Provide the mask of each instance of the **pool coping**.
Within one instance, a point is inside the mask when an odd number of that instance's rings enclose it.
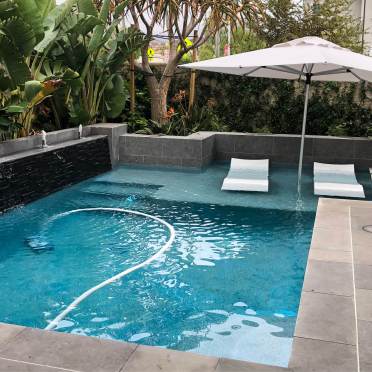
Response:
[[[0,371],[50,372],[57,371],[148,372],[152,371],[179,372],[278,372],[282,371],[305,372],[364,372],[372,370],[372,235],[361,229],[366,224],[372,224],[372,202],[336,199],[319,198],[311,245],[305,275],[293,343],[292,353],[288,368],[276,367],[201,355],[197,354],[135,344],[43,330],[8,324],[0,323]]]
[[[80,139],[75,139],[64,142],[52,144],[45,147],[38,147],[21,152],[14,153],[1,157],[0,158],[0,164],[21,159],[27,157],[38,155],[51,152],[68,147],[97,140],[98,139],[102,139],[108,137],[105,135],[93,135],[88,137],[84,137]]]
[[[365,372],[372,371],[372,235],[362,230],[363,224],[372,224],[372,202],[366,201],[320,198],[318,203],[312,239],[306,268],[294,337],[292,353],[289,366],[294,371],[349,372]],[[367,289],[358,288],[370,282]]]

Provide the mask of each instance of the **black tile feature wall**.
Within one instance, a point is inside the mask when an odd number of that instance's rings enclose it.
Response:
[[[102,173],[111,169],[110,155],[107,138],[99,138],[93,140],[75,144],[57,149],[0,163],[0,212],[4,211],[15,206],[33,201],[56,191],[66,186],[71,185]]]

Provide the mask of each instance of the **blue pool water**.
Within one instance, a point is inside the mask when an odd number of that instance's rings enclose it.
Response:
[[[59,213],[82,208],[109,207],[133,209],[163,218],[176,228],[176,241],[168,252],[149,266],[99,291],[83,302],[59,324],[58,331],[134,342],[211,355],[285,366],[288,362],[313,224],[316,201],[311,192],[311,176],[305,171],[302,201],[296,199],[296,169],[273,168],[270,194],[220,192],[220,186],[227,170],[227,166],[213,166],[203,172],[122,167],[54,194],[23,207],[17,208],[0,216],[0,272],[1,294],[0,321],[43,328],[82,292],[119,272],[144,260],[161,248],[170,236],[168,230],[157,222],[141,217],[106,211],[85,211],[56,218]]]

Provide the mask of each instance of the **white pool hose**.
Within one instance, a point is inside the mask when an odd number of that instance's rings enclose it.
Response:
[[[84,300],[98,290],[114,282],[135,271],[148,265],[155,260],[167,250],[172,244],[175,238],[175,232],[174,227],[159,217],[136,211],[118,208],[87,208],[85,209],[78,209],[65,212],[57,215],[52,218],[53,220],[72,214],[89,211],[108,211],[117,212],[136,215],[152,219],[162,224],[167,227],[170,233],[170,236],[168,240],[160,250],[149,258],[141,263],[129,268],[91,288],[86,291],[78,297],[63,311],[53,320],[48,325],[44,330],[51,330],[58,326],[59,323]]]

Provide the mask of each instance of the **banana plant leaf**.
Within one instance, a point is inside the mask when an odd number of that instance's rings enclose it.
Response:
[[[12,105],[7,106],[5,109],[6,112],[9,113],[22,113],[26,111],[27,111],[28,107],[28,102],[20,102],[20,103]]]
[[[93,34],[88,46],[88,52],[91,53],[95,51],[101,47],[104,43],[102,43],[102,41],[104,37],[105,31],[105,27],[107,22],[111,0],[103,0],[103,1],[99,17],[103,24],[99,25],[96,26],[93,31]],[[107,35],[107,30],[106,33]]]
[[[12,83],[10,78],[6,76],[0,76],[0,90],[3,91],[10,90],[12,87]]]
[[[42,19],[46,19],[45,18],[50,11],[56,6],[56,1],[54,0],[37,0],[36,4],[39,9]]]
[[[0,117],[0,132],[3,133],[9,133],[17,131],[21,129],[22,127],[22,125],[18,123],[13,121],[7,117],[1,116]]]
[[[41,15],[40,10],[37,5],[37,0],[15,0],[17,7],[17,11],[20,15],[23,20],[28,23],[35,34],[36,42],[40,42],[43,37],[44,33],[43,24],[43,20]]]
[[[78,0],[78,6],[79,12],[81,12],[87,15],[93,16],[98,18],[99,14],[92,0]]]
[[[114,19],[116,19],[120,18],[123,14],[128,5],[129,5],[130,1],[131,0],[128,0],[124,1],[115,8],[113,15]]]
[[[49,25],[54,24],[54,29],[55,29],[60,26],[65,19],[67,15],[71,12],[72,8],[77,4],[77,0],[66,0],[65,2],[58,6],[53,9],[49,14],[46,20],[45,25]]]
[[[15,4],[12,0],[7,0],[5,1],[1,1],[0,4],[0,20],[6,20],[17,16],[17,8]]]
[[[114,73],[118,71],[122,68],[123,64],[129,57],[132,53],[142,47],[147,40],[146,35],[136,30],[130,29],[128,32],[120,31],[117,36],[117,40],[115,42],[112,46],[107,58],[107,65],[110,71]]]
[[[70,17],[70,22],[66,25],[65,32],[69,32],[85,36],[92,31],[97,25],[101,25],[102,21],[96,17],[91,15],[77,14],[79,15],[75,15],[72,17],[74,18]]]
[[[0,60],[6,68],[11,82],[11,86],[14,90],[18,85],[23,85],[27,81],[31,79],[31,75],[30,70],[28,66],[25,62],[24,56],[15,48],[12,42],[5,33],[0,30]]]
[[[111,80],[112,84],[106,86],[104,94],[105,115],[109,118],[115,118],[119,116],[123,110],[125,103],[129,96],[128,91],[126,87],[123,79],[120,74],[113,75]]]
[[[37,36],[34,31],[30,26],[31,25],[27,23],[21,18],[14,17],[2,23],[1,27],[8,36],[12,41],[14,46],[25,56],[29,56],[37,42]]]
[[[75,124],[85,124],[89,123],[91,119],[89,113],[78,103],[71,103],[69,106],[69,112],[70,120]]]
[[[43,85],[40,81],[34,80],[30,80],[32,81],[27,81],[25,84],[25,98],[29,101],[30,101],[43,89]]]

